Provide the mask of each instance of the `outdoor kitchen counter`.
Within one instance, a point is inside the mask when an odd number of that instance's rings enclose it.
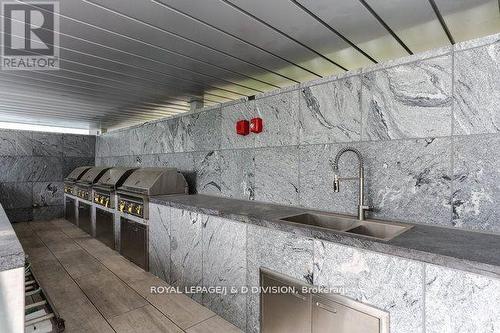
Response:
[[[23,267],[24,265],[25,254],[22,247],[10,222],[2,206],[0,204],[0,272],[16,268]]]
[[[278,220],[284,217],[317,211],[304,208],[276,205],[252,201],[231,199],[204,195],[170,195],[152,197],[150,203],[157,204],[194,211],[203,214],[221,217],[241,222],[279,230],[302,236],[328,241],[405,258],[448,267],[498,278],[500,277],[500,235],[467,231],[459,229],[417,224],[411,229],[389,241],[370,239],[360,236],[342,233],[306,225],[291,223]]]

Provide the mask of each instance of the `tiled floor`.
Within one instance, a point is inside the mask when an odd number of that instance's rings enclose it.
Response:
[[[61,219],[52,221],[14,224],[14,228],[32,264],[34,272],[66,324],[66,332],[72,333],[105,332],[148,333],[160,332],[217,333],[232,333],[241,331],[209,310],[182,294],[153,294],[149,292],[151,286],[167,286],[166,282],[144,271],[101,243],[88,235],[66,220]]]

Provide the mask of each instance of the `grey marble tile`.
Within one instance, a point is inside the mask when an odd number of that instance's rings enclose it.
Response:
[[[3,208],[7,210],[11,209],[26,208],[31,208],[33,203],[32,196],[33,184],[29,182],[18,182],[14,183],[0,183],[0,201]]]
[[[3,130],[3,128],[0,132],[0,156],[32,156],[32,144],[31,140],[32,138],[33,132],[25,131]]]
[[[96,137],[92,135],[83,135],[63,134],[62,138],[63,148],[63,155],[70,157],[91,157],[95,156],[95,151]]]
[[[255,154],[253,150],[247,149],[242,150],[224,150],[220,151],[221,188],[222,196],[240,199],[253,200],[254,198],[255,178],[254,174],[255,170]]]
[[[38,182],[63,181],[63,159],[60,157],[32,157],[32,161],[33,165],[32,172],[30,178],[31,181]]]
[[[500,153],[498,148],[500,144],[500,135],[490,135],[488,136],[467,136],[454,138],[454,172],[453,183],[454,187],[453,200],[453,225],[460,227],[470,229],[496,232],[500,232],[500,210],[498,206],[500,199]]]
[[[62,174],[63,178],[67,177],[75,168],[83,166],[91,166],[95,165],[95,158],[93,157],[64,157],[62,161],[63,165],[62,170]]]
[[[121,131],[123,134],[128,136],[128,141],[130,144],[128,151],[124,151],[124,154],[129,155],[140,155],[147,154],[144,146],[147,140],[147,135],[155,135],[154,130],[154,124],[145,123],[139,126],[134,127],[125,129]],[[154,145],[150,147],[151,149]]]
[[[107,158],[101,157],[96,157],[95,160],[95,166],[105,166],[105,162]]]
[[[7,210],[5,211],[7,215],[10,222],[23,222],[32,221],[33,219],[33,209],[31,208],[21,208],[19,209],[13,209]]]
[[[221,149],[248,148],[254,147],[256,135],[250,134],[246,136],[236,135],[236,123],[240,120],[247,120],[249,121],[256,116],[255,101],[248,101],[246,102],[235,103],[228,106],[223,106],[221,110],[222,115],[221,118]]]
[[[33,133],[32,143],[33,153],[34,156],[61,156],[63,151],[62,134],[46,133]]]
[[[172,208],[171,211],[171,270],[170,281],[172,285],[182,288],[193,286],[202,286],[202,225],[208,217],[207,216],[184,210]],[[202,294],[190,294],[194,299],[201,301]]]
[[[64,213],[64,208],[63,204],[58,206],[49,206],[34,208],[33,211],[33,220],[36,221],[47,221],[63,217]]]
[[[255,200],[280,204],[297,205],[299,200],[298,190],[299,186],[298,173],[299,155],[299,151],[297,147],[276,147],[274,148],[263,148],[255,150]]]
[[[343,79],[301,89],[300,94],[300,115],[299,132],[301,144],[311,144],[345,142],[358,141],[361,139],[361,80],[359,76],[354,76]]]
[[[0,158],[0,170],[3,170],[0,173],[0,182],[17,182],[30,181],[32,173],[33,167],[33,157],[27,156],[5,156]]]
[[[500,306],[500,281],[477,275],[432,265],[426,265],[426,333],[435,333],[449,332],[458,333],[481,332],[500,332],[500,318],[498,310]]]
[[[384,140],[410,138],[424,138],[451,135],[452,75],[452,64],[451,57],[445,56],[364,74],[362,78],[362,140]]]
[[[438,138],[434,139],[400,140],[396,141],[381,141],[374,143],[363,143],[362,150],[365,159],[367,194],[370,203],[374,205],[375,209],[371,216],[396,220],[450,226],[451,222],[451,138]]]
[[[188,116],[182,116],[170,119],[165,122],[168,132],[171,137],[170,141],[171,140],[173,148],[173,152],[187,152],[194,151],[194,142],[192,118]]]
[[[359,182],[355,180],[342,181],[340,192],[334,192],[333,187],[333,181],[334,173],[331,164],[336,154],[343,146],[327,144],[329,145],[310,145],[300,147],[299,169],[300,187],[299,191],[300,195],[300,205],[305,207],[348,214],[356,216],[357,208]],[[340,161],[339,170],[342,172],[338,174],[343,177],[357,177],[357,160],[352,153],[347,153]],[[359,143],[349,145],[361,150]],[[369,164],[370,160],[365,162]]]
[[[149,266],[150,272],[170,284],[170,223],[171,223],[170,208],[162,205],[150,204],[149,221]]]
[[[150,164],[155,162],[148,157],[152,155],[131,155],[129,156],[125,156],[114,159],[116,163],[120,163],[121,162],[125,163],[126,166],[139,168],[143,167],[147,167],[153,164]]]
[[[131,142],[131,135],[130,130],[121,130],[103,134],[98,138],[98,142],[97,156],[122,156],[131,154],[131,146],[138,144],[135,142]]]
[[[33,198],[33,204],[37,206],[49,206],[62,205],[64,198],[64,182],[34,182],[33,185],[33,192],[32,196]]]
[[[364,159],[366,193],[365,202],[375,207],[374,211],[367,214],[373,217],[414,222],[447,225],[451,227],[451,139],[447,138],[434,139],[402,140],[311,146],[300,147],[300,204],[306,207],[356,215],[359,189],[359,182],[355,180],[340,181],[340,193],[333,192],[333,171],[331,163],[338,151],[347,146],[360,150]],[[354,154],[350,152],[341,157],[339,169],[339,177],[357,177],[358,163]]]
[[[263,132],[256,134],[249,134],[255,137],[255,147],[289,146],[298,144],[298,133],[297,126],[299,115],[299,105],[298,90],[288,92],[268,97],[255,100],[256,115],[263,119]],[[251,118],[246,119],[251,121]]]
[[[300,280],[306,283],[312,283],[313,277],[313,259],[314,245],[312,239],[302,237],[291,234],[249,225],[247,231],[247,282],[250,288],[259,286],[259,269],[262,267],[281,273]],[[259,332],[259,294],[248,294],[247,315],[247,332]]]
[[[138,155],[136,156],[140,156],[141,162],[141,167],[162,167],[160,159],[161,154],[149,154],[147,155]]]
[[[455,135],[467,134],[496,133],[500,132],[500,97],[498,91],[500,91],[500,42],[491,45],[455,53],[455,85],[454,98],[455,102],[454,115],[454,123]]]
[[[336,244],[316,240],[314,250],[314,284],[320,286],[336,289],[343,295],[384,310],[390,312],[390,332],[395,333],[403,332],[408,333],[424,332],[423,322],[424,302],[423,280],[424,276],[424,264],[399,258],[361,250]]]
[[[220,148],[221,134],[221,111],[219,108],[212,110],[194,113],[186,116],[191,118],[192,129],[190,134],[192,137],[194,151],[204,151],[217,150]]]
[[[196,174],[195,182],[196,192],[198,193],[220,195],[222,190],[221,184],[220,151],[211,151],[207,152],[194,153],[195,172]]]
[[[109,155],[109,146],[106,141],[107,139],[105,135],[105,134],[101,135],[98,135],[96,138],[96,158],[101,158]]]
[[[130,136],[131,148],[131,153],[134,155],[158,154],[165,153],[170,153],[174,151],[173,142],[172,138],[169,132],[169,129],[165,121],[158,121],[160,122],[147,123],[142,126],[127,130]]]
[[[231,292],[231,287],[240,288],[247,285],[246,280],[246,225],[244,224],[216,217],[211,217],[204,221],[203,228],[203,283],[204,287],[216,287],[220,286],[228,288],[228,294],[203,294],[203,304],[225,319],[243,330],[246,328],[246,295],[238,292]]]
[[[130,160],[130,156],[113,156],[109,157],[96,157],[95,161],[96,161],[95,165],[98,166],[106,166],[111,167],[124,166],[128,166]],[[97,162],[100,161],[99,163]]]

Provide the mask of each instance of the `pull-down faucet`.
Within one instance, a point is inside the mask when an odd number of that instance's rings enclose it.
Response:
[[[334,192],[340,192],[340,180],[351,180],[355,179],[359,180],[359,186],[358,209],[358,219],[362,222],[365,218],[365,212],[372,209],[372,206],[365,205],[364,200],[364,163],[363,158],[360,152],[356,148],[350,147],[345,147],[338,152],[335,157],[333,162],[331,161],[334,173],[334,182],[333,184],[334,188]],[[338,165],[340,157],[347,152],[351,152],[355,153],[358,159],[359,165],[359,177],[339,178],[338,173]]]

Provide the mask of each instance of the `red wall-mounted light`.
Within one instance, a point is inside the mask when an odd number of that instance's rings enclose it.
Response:
[[[261,118],[257,117],[252,119],[251,118],[250,127],[250,131],[254,133],[261,133],[263,130],[263,121]]]
[[[236,133],[239,135],[245,136],[249,134],[250,130],[250,125],[249,121],[245,120],[241,120],[236,123]]]

